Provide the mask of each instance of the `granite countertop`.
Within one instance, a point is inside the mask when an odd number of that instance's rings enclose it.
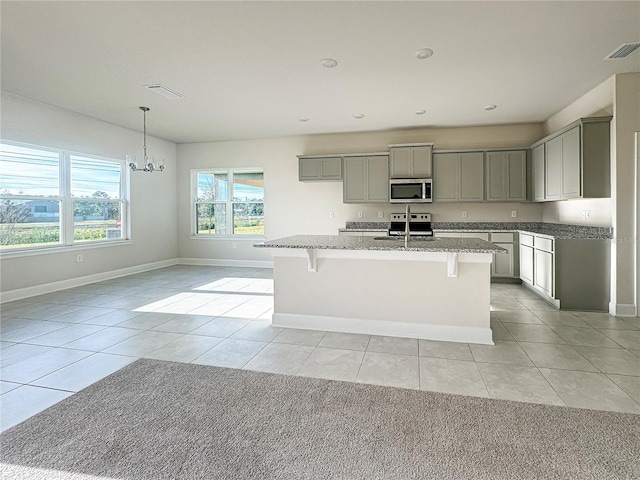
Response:
[[[298,235],[279,239],[271,240],[255,244],[254,247],[265,248],[325,249],[338,250],[364,250],[430,252],[484,253],[507,253],[507,250],[481,239],[469,238],[447,238],[423,240],[412,239],[405,248],[403,239],[389,239],[377,240],[373,237],[366,237],[362,238],[345,236],[323,235]]]
[[[432,222],[432,227],[435,232],[513,232],[528,233],[547,236],[554,239],[600,239],[604,240],[613,238],[613,231],[611,227],[605,227],[559,224],[540,222]],[[389,222],[346,222],[346,228],[339,229],[339,231],[383,231],[389,228]]]

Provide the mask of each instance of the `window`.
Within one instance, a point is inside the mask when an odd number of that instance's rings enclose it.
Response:
[[[37,247],[68,246],[84,243],[128,238],[123,226],[127,209],[123,177],[124,161],[98,158],[40,147],[13,144],[4,141],[0,142],[0,250],[4,251]]]
[[[195,225],[194,232],[196,236],[229,236],[233,235],[264,236],[264,175],[262,171],[257,169],[231,169],[221,170],[214,170],[196,170],[192,172],[193,178],[193,188]]]

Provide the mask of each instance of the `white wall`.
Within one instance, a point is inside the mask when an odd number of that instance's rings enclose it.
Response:
[[[390,131],[302,136],[256,140],[183,144],[178,146],[178,256],[182,258],[269,261],[271,257],[268,251],[252,248],[253,241],[223,240],[191,240],[190,173],[192,169],[216,167],[263,167],[265,174],[265,234],[268,239],[298,234],[336,234],[346,221],[380,221],[376,212],[384,211],[384,220],[388,221],[388,213],[403,210],[404,206],[376,205],[354,205],[342,203],[342,182],[303,183],[298,181],[298,154],[386,152],[389,144],[415,142],[434,142],[436,149],[508,147],[526,147],[544,136],[541,124],[479,127],[410,129]],[[529,203],[469,203],[465,204],[438,204],[414,207],[415,211],[433,212],[433,221],[462,221],[461,211],[465,209],[468,213],[467,221],[512,221],[511,210],[517,210],[517,221],[542,221],[542,205]],[[356,216],[359,211],[363,212],[363,218]],[[334,218],[329,218],[329,212],[334,212]],[[237,248],[231,248],[235,241]]]
[[[162,173],[131,173],[131,198],[132,244],[109,247],[83,249],[84,263],[76,263],[76,251],[10,258],[4,258],[0,261],[1,269],[1,290],[4,294],[9,291],[147,264],[175,259],[177,251],[176,229],[176,144],[147,136],[148,150],[158,158],[164,158],[168,168]],[[31,100],[2,92],[1,103],[3,139],[114,158],[124,158],[126,154],[141,156],[143,140],[141,133]]]

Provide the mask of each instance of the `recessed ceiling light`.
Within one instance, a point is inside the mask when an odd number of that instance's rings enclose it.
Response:
[[[364,118],[365,115],[361,113],[358,113],[353,115],[353,118],[357,119],[361,119]]]
[[[153,84],[151,85],[143,85],[143,87],[148,89],[166,98],[173,99],[177,99],[185,97],[177,92],[173,91],[162,85],[158,84]]]
[[[309,121],[309,118],[307,117],[300,117],[297,119],[301,122],[305,122]]]
[[[421,60],[426,59],[432,56],[434,52],[433,51],[432,49],[428,48],[422,48],[417,50],[416,50],[415,54],[417,58]]]
[[[337,62],[335,59],[329,58],[322,58],[320,62],[323,67],[329,69],[333,68],[337,66]]]
[[[493,110],[497,108],[497,105],[486,105],[484,108],[485,111],[488,111]]]
[[[422,109],[418,110],[417,110],[413,113],[416,115],[424,115],[426,112],[426,110]]]

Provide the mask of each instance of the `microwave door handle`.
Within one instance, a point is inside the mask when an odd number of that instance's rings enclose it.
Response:
[[[426,199],[426,182],[422,182],[422,186],[421,184],[422,190],[422,199]]]

